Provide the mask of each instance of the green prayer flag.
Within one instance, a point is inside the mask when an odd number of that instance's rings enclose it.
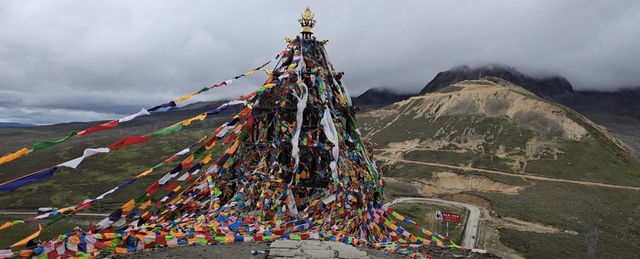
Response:
[[[51,225],[65,217],[68,214],[59,214],[57,215],[52,219],[48,222],[47,223],[44,227],[46,228]]]
[[[145,200],[147,196],[146,197],[146,192],[144,192],[142,193],[136,197],[134,199],[135,204],[139,204],[143,202],[144,200],[145,202]]]
[[[182,123],[180,124],[174,125],[160,130],[152,133],[148,136],[154,137],[158,136],[165,135],[178,131],[183,128],[183,124]]]
[[[206,87],[203,88],[196,93],[199,94],[206,91],[210,90],[210,88]]]
[[[194,160],[196,160],[200,158],[204,153],[205,151],[206,153],[206,148],[203,146],[201,147],[193,153],[194,157]]]
[[[43,149],[56,144],[63,142],[76,135],[78,133],[74,131],[73,131],[66,137],[58,140],[52,141],[47,141],[39,142],[34,144],[32,149],[33,151]]]

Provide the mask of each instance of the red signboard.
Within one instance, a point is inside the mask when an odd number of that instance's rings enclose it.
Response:
[[[436,219],[439,220],[458,223],[460,222],[460,214],[456,213],[446,212],[436,211]]]
[[[456,213],[444,212],[440,212],[442,213],[442,217],[444,221],[451,222],[459,223],[460,221],[460,214]]]

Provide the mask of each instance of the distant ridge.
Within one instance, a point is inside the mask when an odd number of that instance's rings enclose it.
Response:
[[[467,80],[473,80],[489,76],[498,77],[516,84],[539,96],[546,98],[551,98],[574,93],[572,86],[566,78],[559,76],[551,76],[536,78],[526,75],[518,71],[515,68],[504,65],[492,64],[475,67],[470,67],[466,65],[458,66],[446,71],[438,73],[419,93],[422,94],[431,93],[455,83]]]
[[[360,107],[361,110],[368,110],[377,108],[381,107],[400,101],[405,100],[417,94],[405,93],[399,93],[393,89],[385,88],[373,88],[366,91],[357,97],[352,97],[352,104]]]
[[[24,123],[6,122],[0,122],[0,128],[3,127],[25,127],[36,126],[33,124]]]

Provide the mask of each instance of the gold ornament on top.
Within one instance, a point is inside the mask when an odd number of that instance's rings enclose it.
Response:
[[[302,14],[301,12],[301,19],[298,20],[302,28],[301,30],[302,38],[305,39],[311,39],[311,34],[313,34],[312,29],[313,28],[315,24],[315,20],[312,19],[316,16],[311,12],[309,7],[308,6]]]
[[[306,20],[310,20],[314,18],[314,14],[311,12],[309,7],[307,6],[305,11],[301,14],[302,19]]]

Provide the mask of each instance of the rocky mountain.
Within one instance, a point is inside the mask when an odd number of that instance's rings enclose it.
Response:
[[[416,94],[400,93],[388,88],[373,88],[366,91],[360,95],[356,97],[352,97],[352,103],[357,106],[363,111],[371,110],[372,109],[381,107],[400,101],[410,98]]]
[[[502,256],[516,258],[520,256],[536,258],[584,257],[584,235],[593,231],[594,227],[599,228],[599,254],[617,257],[629,257],[640,250],[604,240],[626,240],[631,243],[640,243],[640,236],[633,234],[640,230],[640,225],[636,213],[640,212],[640,202],[623,197],[637,197],[640,186],[640,163],[632,155],[629,147],[602,127],[574,110],[541,97],[515,84],[499,78],[487,77],[481,79],[458,82],[424,95],[417,96],[359,115],[358,122],[366,140],[376,144],[374,156],[380,165],[388,183],[387,188],[391,195],[436,197],[470,203],[483,208],[485,227],[478,238],[483,247]],[[615,226],[606,222],[612,216],[623,219],[628,226]]]
[[[516,84],[530,92],[549,101],[555,102],[569,107],[605,128],[633,148],[635,157],[640,159],[640,87],[607,92],[603,91],[586,91],[574,90],[569,81],[561,76],[553,76],[538,78],[521,73],[514,68],[502,65],[487,65],[477,67],[459,66],[439,73],[421,90],[420,94],[432,93],[451,85],[466,80],[471,80],[486,76],[498,77]],[[397,94],[390,90],[371,89],[360,96],[353,98],[355,105],[361,106],[363,111],[384,107],[395,101],[405,100],[413,95],[407,94]]]
[[[431,94],[416,96],[375,111],[363,114],[363,129],[368,132],[367,137],[382,148],[392,148],[407,145],[416,148],[456,150],[458,152],[472,152],[484,155],[476,155],[473,159],[463,161],[472,165],[486,163],[483,167],[519,172],[538,169],[545,166],[544,174],[555,177],[559,174],[566,174],[566,162],[572,160],[576,162],[569,167],[574,169],[578,166],[584,167],[585,172],[577,173],[568,178],[583,180],[591,178],[598,181],[609,177],[602,177],[607,174],[618,175],[619,167],[615,172],[608,170],[593,170],[602,167],[592,158],[609,159],[626,164],[638,164],[630,156],[631,149],[621,141],[611,135],[600,126],[574,111],[541,98],[526,90],[505,80],[493,77],[488,77],[481,80],[463,81],[441,89]],[[628,175],[630,180],[640,180],[640,173]],[[627,179],[612,177],[609,181],[624,183]],[[593,157],[584,156],[592,151]],[[490,162],[482,159],[495,160]],[[557,163],[559,167],[551,166]]]
[[[451,69],[437,74],[419,93],[422,94],[433,92],[460,81],[478,79],[491,76],[501,78],[518,85],[539,96],[546,98],[551,98],[573,93],[572,85],[564,77],[554,76],[535,78],[521,73],[514,68],[502,65],[489,65],[470,68],[469,66],[463,65]]]

